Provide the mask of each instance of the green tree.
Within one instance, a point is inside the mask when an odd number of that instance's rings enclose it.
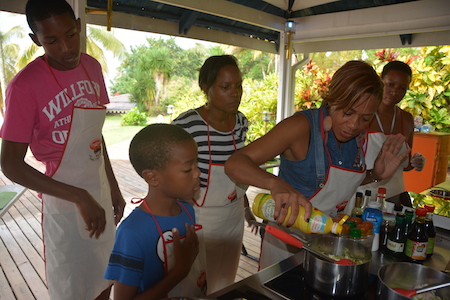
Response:
[[[97,59],[102,67],[103,72],[106,73],[108,72],[108,66],[105,55],[105,51],[110,51],[115,58],[124,59],[126,51],[125,46],[114,35],[114,31],[107,31],[105,27],[96,26],[92,25],[87,25],[86,51],[87,53]]]
[[[14,76],[17,72],[16,63],[18,56],[19,58],[20,49],[18,44],[9,43],[12,38],[17,37],[22,38],[24,35],[23,29],[19,26],[15,26],[6,32],[0,32],[0,87],[1,91],[0,108],[1,115],[3,116],[4,112],[3,111],[6,87],[9,82]]]

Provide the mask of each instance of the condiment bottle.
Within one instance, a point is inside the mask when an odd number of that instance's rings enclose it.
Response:
[[[395,218],[395,225],[394,229],[390,232],[389,231],[388,238],[386,248],[388,253],[392,254],[396,256],[401,256],[403,255],[406,236],[405,235],[405,215],[403,214],[398,214]]]
[[[378,194],[377,192],[376,202],[380,203],[381,205],[380,211],[381,210],[383,211],[381,212],[386,212],[386,202],[385,204],[386,198],[386,188],[381,187],[379,188],[378,189]]]
[[[416,208],[416,218],[407,236],[405,244],[405,250],[404,252],[408,261],[419,263],[423,263],[427,256],[426,254],[427,250],[428,237],[426,233],[425,218],[427,211],[425,208]]]
[[[350,232],[349,235],[351,240],[357,241],[359,242],[361,240],[362,232],[360,228],[354,227],[352,228],[350,228]]]
[[[384,212],[386,213],[383,213],[383,220],[381,225],[380,234],[380,247],[381,251],[385,252],[389,233],[394,228],[396,219],[394,214],[388,213]]]
[[[380,229],[382,221],[382,211],[379,209],[380,205],[379,203],[372,201],[369,203],[369,207],[364,210],[363,216],[363,220],[365,221],[369,221],[373,223],[373,238],[371,251],[377,251],[379,248],[379,241]]]
[[[434,251],[434,249],[436,233],[433,221],[433,214],[435,207],[435,206],[431,204],[427,204],[424,206],[427,211],[426,218],[425,216],[425,221],[426,233],[428,237],[427,252],[427,258],[431,257]]]
[[[367,208],[369,203],[371,200],[371,190],[365,190],[364,198],[363,199],[363,203],[362,207],[361,207],[363,211]]]
[[[406,238],[411,228],[414,216],[414,211],[410,208],[405,210],[405,236]]]
[[[352,209],[351,214],[352,217],[357,217],[361,218],[363,213],[363,207],[362,209],[363,201],[363,195],[361,192],[357,192],[356,194],[355,203],[355,207]]]
[[[309,234],[313,233],[324,234],[331,232],[338,235],[342,230],[342,224],[347,220],[348,216],[344,216],[339,223],[333,222],[332,218],[316,208],[313,207],[309,222],[304,221],[304,216],[305,210],[303,206],[299,206],[299,213],[295,222],[292,226],[299,229],[304,232]],[[252,210],[255,215],[265,220],[274,221],[275,201],[270,194],[259,193],[255,198],[252,205]],[[282,225],[285,225],[291,214],[291,206],[288,209],[287,215]]]

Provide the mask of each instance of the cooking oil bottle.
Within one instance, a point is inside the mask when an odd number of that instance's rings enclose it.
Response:
[[[297,228],[306,233],[326,234],[330,232],[336,234],[340,234],[342,230],[342,224],[347,220],[348,216],[344,216],[339,222],[333,222],[332,218],[316,208],[313,207],[309,222],[304,221],[304,216],[305,210],[303,206],[299,206],[299,213],[295,222],[291,227]],[[275,221],[274,217],[273,217],[275,209],[275,201],[270,194],[260,193],[255,198],[252,205],[252,210],[255,215],[265,220],[271,221]],[[286,218],[282,224],[284,227],[291,214],[291,207],[289,207]]]
[[[427,211],[425,208],[416,208],[416,219],[412,225],[411,229],[408,234],[405,244],[405,253],[407,260],[412,262],[419,263],[423,263],[427,256],[427,251],[428,237],[426,233],[425,218]]]

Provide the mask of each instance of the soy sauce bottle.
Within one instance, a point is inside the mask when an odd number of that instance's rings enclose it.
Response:
[[[427,258],[431,257],[434,251],[434,249],[436,233],[433,221],[433,214],[435,207],[434,205],[430,204],[426,204],[424,208],[428,211],[427,212],[425,219],[425,223],[426,231],[428,238],[428,242],[427,249],[426,254],[427,252]]]
[[[427,211],[425,208],[416,208],[416,219],[412,225],[411,229],[408,234],[405,244],[405,250],[406,260],[412,262],[419,263],[423,263],[427,256],[426,252],[427,252],[428,237],[426,233],[425,218]]]
[[[396,220],[394,229],[390,232],[389,231],[388,238],[386,247],[387,249],[387,253],[391,254],[397,257],[401,257],[403,255],[405,242],[405,215],[401,214],[397,214],[399,215],[396,215],[395,220]]]

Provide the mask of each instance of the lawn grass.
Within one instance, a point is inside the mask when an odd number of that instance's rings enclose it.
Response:
[[[108,146],[124,141],[132,139],[136,133],[140,130],[146,126],[121,126],[121,122],[122,116],[107,116],[103,128],[103,134],[105,141],[106,146]],[[156,117],[152,118],[149,118],[148,124],[156,123]],[[167,123],[169,123],[169,117],[167,117],[163,120]]]

